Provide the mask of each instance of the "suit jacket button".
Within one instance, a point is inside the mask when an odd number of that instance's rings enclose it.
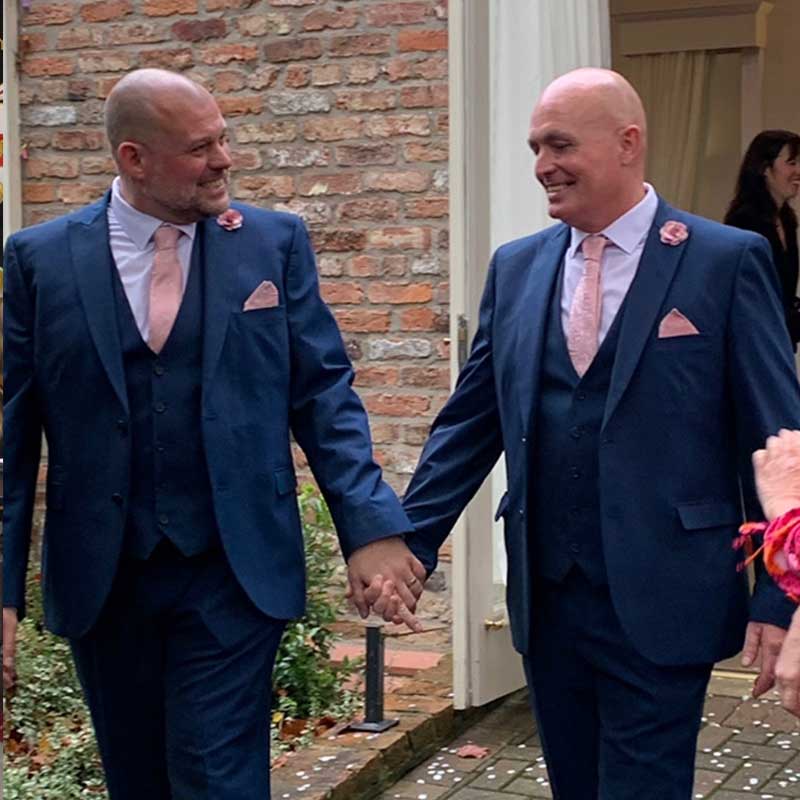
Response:
[[[123,496],[119,493],[113,493],[111,498],[114,503],[119,506],[123,505],[124,500]]]
[[[128,433],[128,422],[123,418],[121,418],[116,421],[116,425],[121,434],[124,436]]]

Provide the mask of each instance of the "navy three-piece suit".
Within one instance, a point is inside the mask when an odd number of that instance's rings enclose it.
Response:
[[[501,453],[505,456],[508,487],[496,514],[504,520],[508,560],[507,604],[514,645],[523,656],[555,793],[561,800],[690,798],[694,747],[710,665],[739,651],[748,618],[786,626],[793,609],[768,578],[760,577],[751,603],[732,543],[744,513],[758,515],[749,456],[781,427],[800,428],[800,393],[767,244],[762,238],[681,212],[660,201],[633,283],[591,367],[580,379],[570,362],[560,316],[562,266],[571,231],[564,223],[499,248],[490,264],[475,340],[453,395],[436,420],[403,504],[415,527],[408,544],[429,571],[435,567],[437,550]],[[660,322],[675,308],[696,326],[697,334],[659,338]],[[670,219],[687,225],[689,238],[676,246],[660,241],[659,230]]]
[[[189,797],[240,800],[268,798],[268,712],[271,668],[285,620],[303,614],[305,594],[303,540],[296,499],[290,432],[302,448],[329,505],[345,556],[371,541],[406,531],[411,525],[372,457],[366,414],[351,386],[353,372],[333,317],[320,298],[314,258],[304,226],[295,216],[234,204],[244,217],[241,229],[228,231],[209,218],[197,224],[184,300],[169,338],[158,356],[141,341],[108,244],[107,198],[76,213],[20,232],[9,238],[5,256],[5,423],[4,606],[25,610],[25,581],[42,433],[48,445],[47,508],[43,545],[43,585],[47,628],[69,639],[92,713],[112,797],[154,800]],[[266,280],[278,288],[278,305],[244,311],[245,300]]]

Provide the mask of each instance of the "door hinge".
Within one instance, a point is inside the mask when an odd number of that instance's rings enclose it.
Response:
[[[457,324],[457,351],[459,372],[464,366],[468,357],[468,318],[463,314],[459,314]]]

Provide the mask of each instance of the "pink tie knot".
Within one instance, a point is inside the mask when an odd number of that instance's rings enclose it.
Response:
[[[157,228],[153,235],[155,250],[158,252],[175,248],[182,232],[176,228],[165,224]]]
[[[587,261],[599,262],[602,256],[603,251],[609,240],[603,234],[593,234],[588,236],[583,240],[582,247],[583,257]]]

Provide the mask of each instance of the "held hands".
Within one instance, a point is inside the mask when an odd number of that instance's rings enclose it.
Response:
[[[361,617],[367,619],[371,610],[380,615],[388,622],[404,623],[413,631],[422,632],[422,625],[414,615],[417,602],[422,593],[426,572],[424,566],[417,560],[399,535],[372,542],[354,551],[348,562],[348,585],[347,595],[354,603]]]
[[[758,494],[765,516],[770,521],[792,509],[800,507],[800,431],[790,431],[783,428],[778,435],[769,437],[764,448],[756,451],[752,456]]]

